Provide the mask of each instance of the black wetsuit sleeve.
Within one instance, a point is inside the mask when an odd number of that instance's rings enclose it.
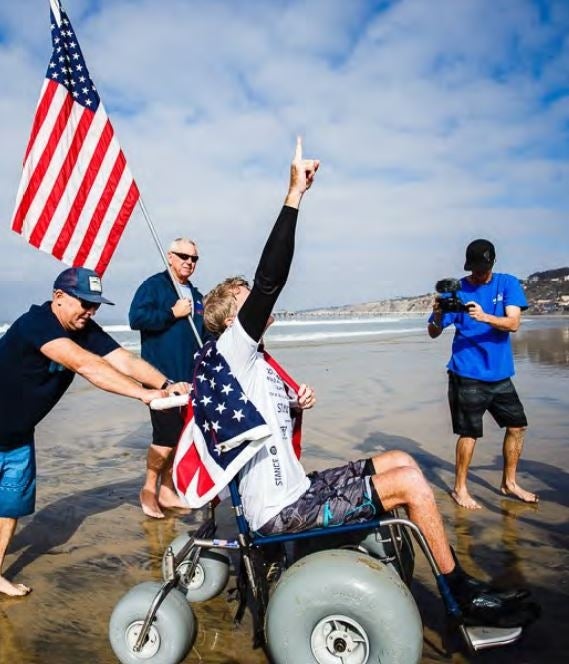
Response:
[[[279,295],[287,280],[294,252],[296,226],[298,214],[298,210],[287,206],[283,206],[263,250],[255,275],[253,286],[249,295],[239,312],[238,318],[246,333],[257,342],[261,339],[269,317]]]

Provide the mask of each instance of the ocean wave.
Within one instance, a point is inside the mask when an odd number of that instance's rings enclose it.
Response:
[[[339,339],[347,339],[363,337],[367,337],[382,336],[390,334],[396,336],[424,331],[424,327],[414,327],[410,328],[397,328],[378,330],[341,331],[335,332],[312,332],[293,334],[276,334],[270,330],[267,334],[267,341],[278,343],[303,342],[318,341],[322,342],[331,341]]]
[[[324,318],[316,319],[312,319],[276,320],[271,327],[309,326],[343,325],[368,324],[375,324],[398,323],[403,319],[396,317],[352,317],[344,319],[328,319]]]
[[[129,325],[120,324],[117,324],[113,325],[103,325],[103,329],[107,332],[109,333],[124,332],[130,333],[132,331]]]

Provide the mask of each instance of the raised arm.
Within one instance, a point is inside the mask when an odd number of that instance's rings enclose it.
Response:
[[[254,282],[251,292],[238,314],[239,321],[248,335],[256,341],[260,340],[267,325],[268,320],[280,293],[287,280],[294,252],[296,225],[300,203],[304,194],[311,186],[320,161],[303,159],[301,137],[297,141],[294,159],[291,164],[289,188],[281,211],[270,234],[261,256],[255,275]]]

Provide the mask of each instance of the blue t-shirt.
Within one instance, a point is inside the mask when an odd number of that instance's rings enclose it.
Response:
[[[0,448],[15,447],[30,441],[33,437],[35,427],[56,404],[72,382],[75,373],[50,360],[39,350],[47,342],[60,338],[69,338],[83,348],[100,356],[104,356],[118,348],[119,344],[91,319],[82,331],[66,331],[51,310],[51,303],[47,302],[40,306],[33,305],[30,310],[15,321],[0,340]]]
[[[497,330],[488,324],[474,320],[467,312],[453,313],[443,313],[440,326],[444,328],[454,323],[455,330],[450,361],[447,365],[448,369],[461,376],[491,382],[502,380],[514,375],[514,363],[509,332]],[[461,288],[457,294],[463,303],[473,301],[479,304],[484,312],[499,317],[504,317],[506,306],[513,305],[523,310],[527,309],[527,301],[523,290],[518,279],[510,274],[493,273],[490,283],[479,285],[471,284],[466,277],[461,279]],[[434,318],[432,314],[428,322]]]

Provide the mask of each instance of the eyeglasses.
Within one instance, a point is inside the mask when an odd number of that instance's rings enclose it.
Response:
[[[192,255],[173,251],[172,253],[184,262],[188,262],[190,261],[195,264],[197,263],[199,259],[199,255]]]
[[[76,298],[80,301],[81,306],[85,311],[89,310],[93,310],[97,311],[102,303],[97,303],[84,300],[80,298]]]

